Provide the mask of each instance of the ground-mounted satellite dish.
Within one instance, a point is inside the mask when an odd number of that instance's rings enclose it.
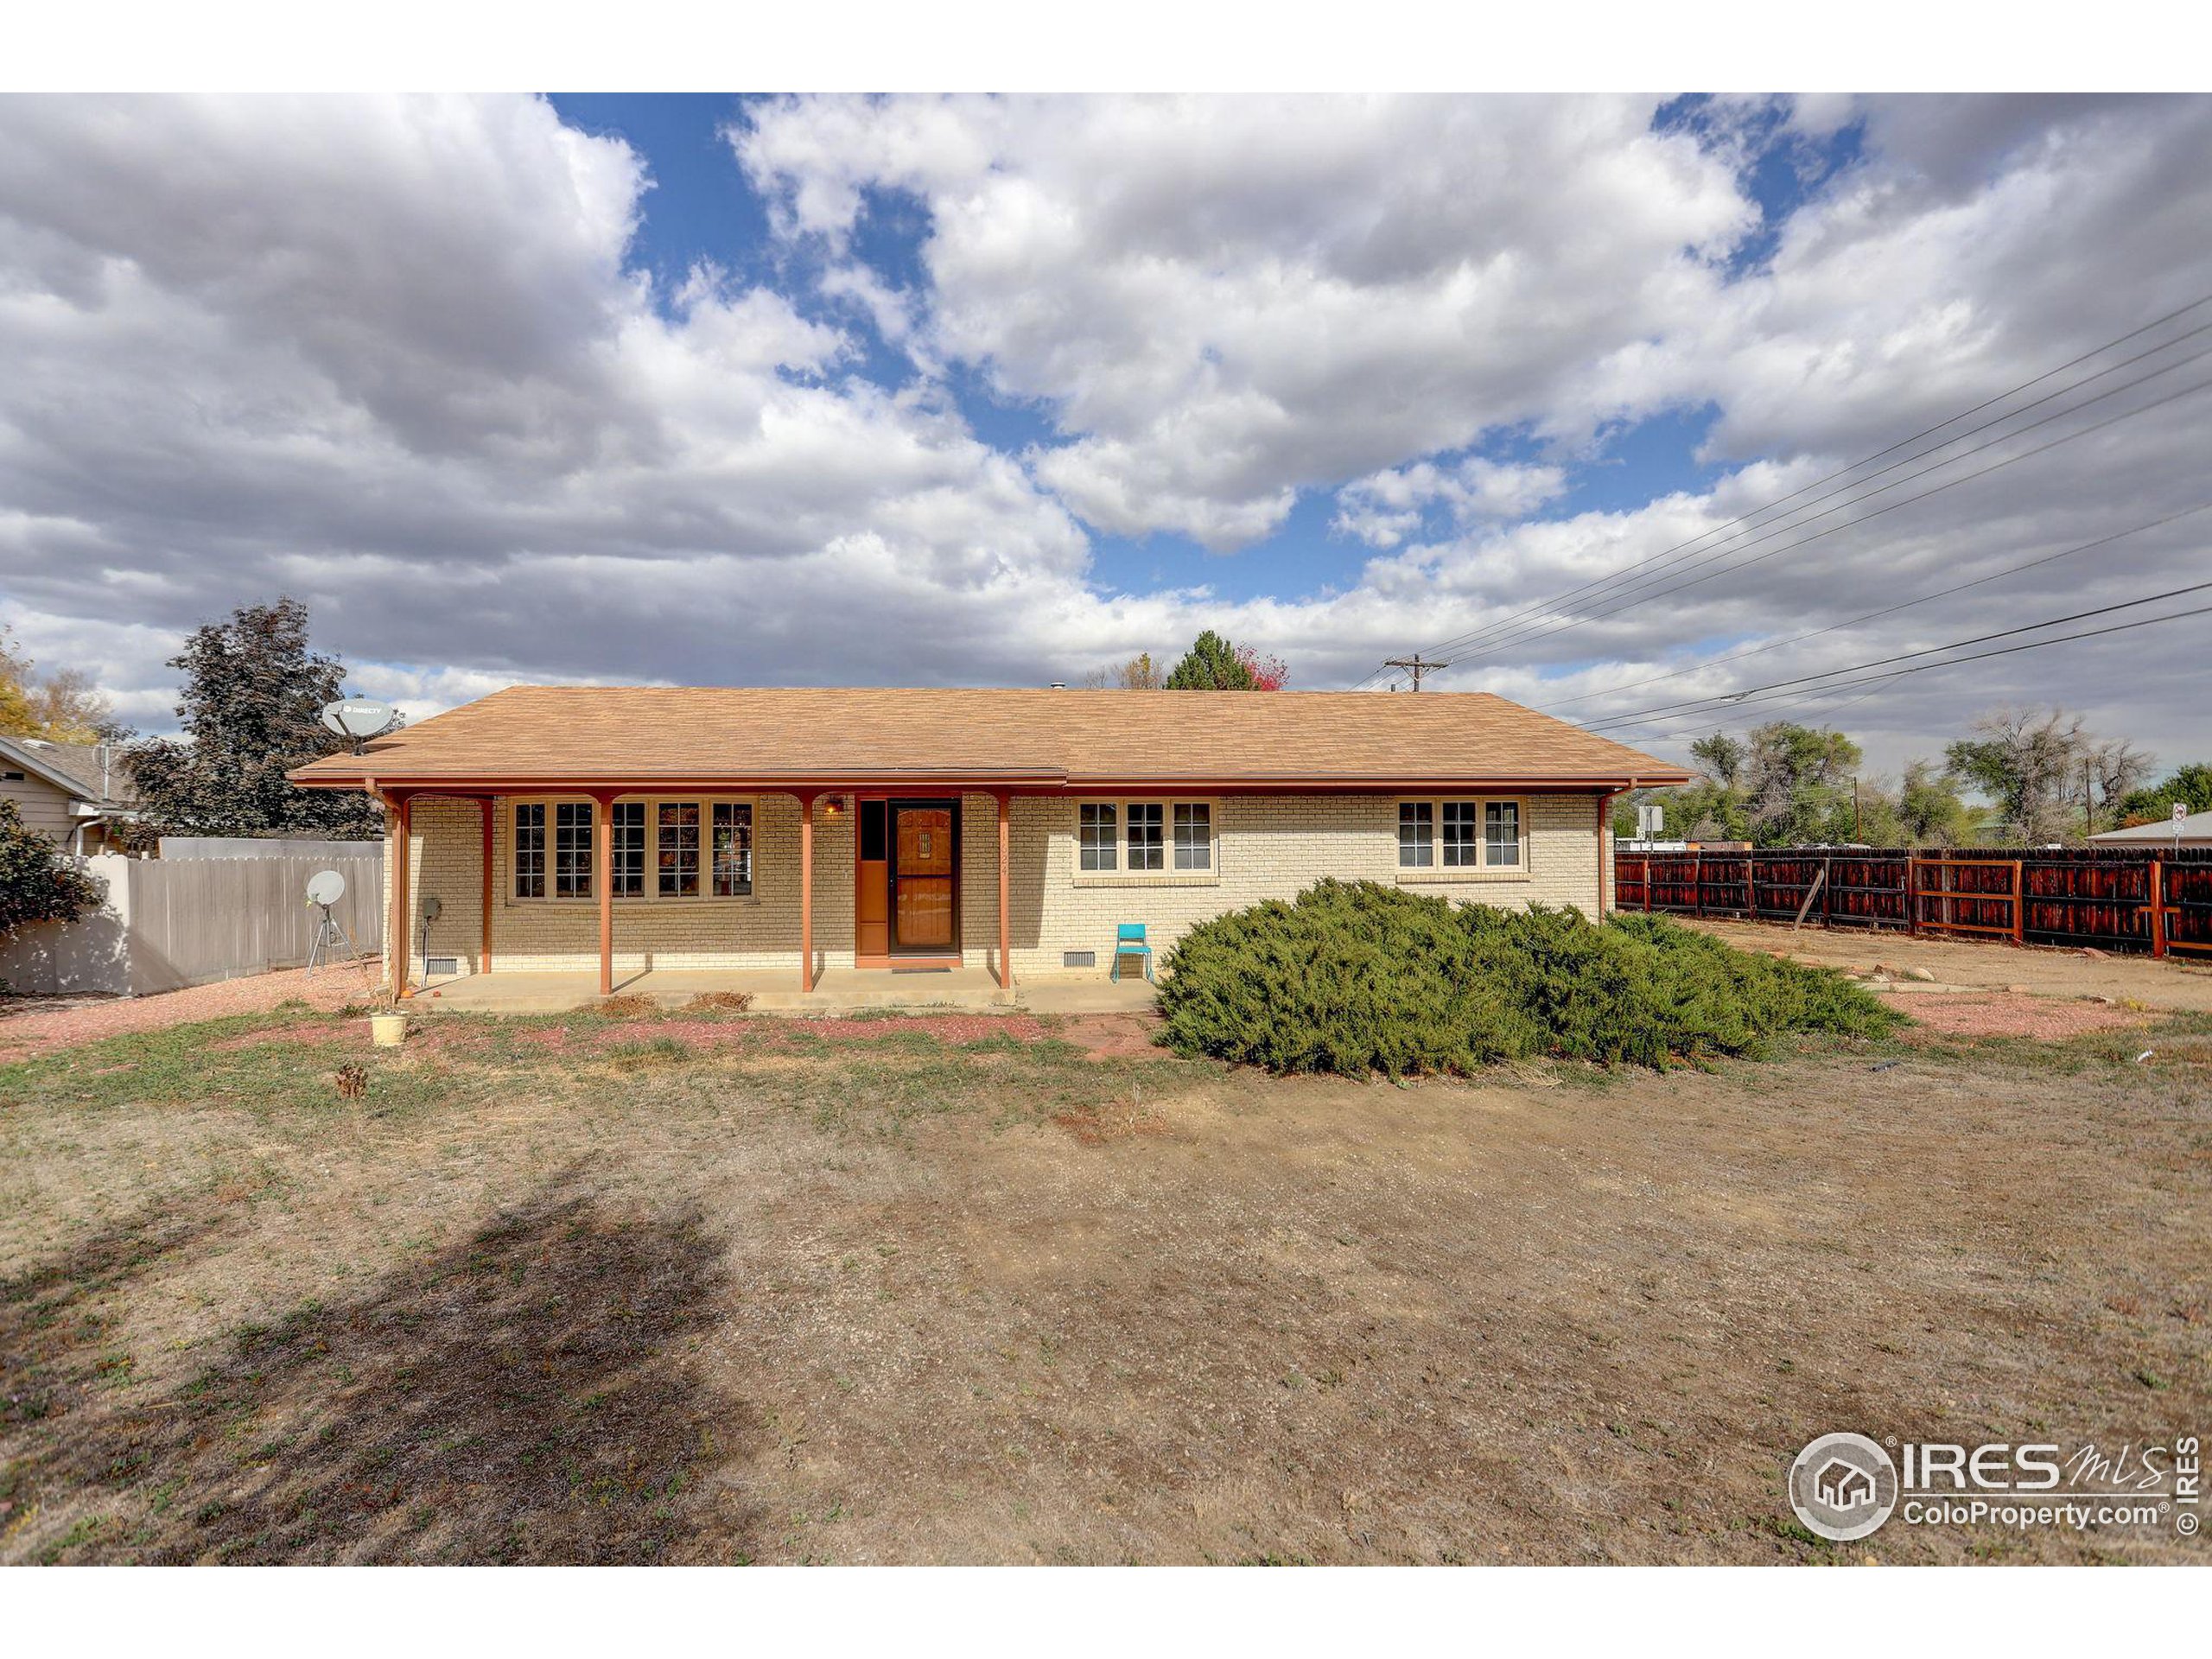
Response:
[[[321,712],[321,721],[327,729],[353,741],[355,752],[359,753],[361,742],[391,729],[397,719],[397,710],[385,703],[369,699],[356,698],[340,701],[326,705]]]
[[[308,904],[320,908],[321,913],[307,960],[307,968],[311,974],[319,964],[334,958],[341,943],[349,957],[359,953],[343,924],[334,916],[333,908],[343,897],[347,885],[342,872],[326,868],[311,875],[306,885]]]

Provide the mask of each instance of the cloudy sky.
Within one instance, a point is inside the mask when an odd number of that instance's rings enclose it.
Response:
[[[1836,720],[1892,768],[1999,702],[2062,700],[2176,761],[2204,756],[2206,616],[1834,690],[1802,677],[2212,581],[2211,357],[2212,228],[2212,99],[773,99],[559,97],[474,100],[0,99],[0,611],[41,664],[90,667],[143,728],[170,720],[169,656],[192,624],[286,591],[303,597],[361,690],[424,714],[516,680],[1029,684],[1070,679],[1214,626],[1286,659],[1297,687],[1386,686],[1379,659],[1422,648],[1453,662],[1433,686],[1497,690],[1673,755],[1700,733],[1772,715]],[[2212,602],[2207,591],[2050,629],[2105,627]]]

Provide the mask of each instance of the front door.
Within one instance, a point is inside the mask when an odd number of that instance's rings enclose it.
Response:
[[[949,954],[957,948],[956,841],[957,810],[953,803],[889,802],[891,868],[889,873],[893,952],[907,954]]]

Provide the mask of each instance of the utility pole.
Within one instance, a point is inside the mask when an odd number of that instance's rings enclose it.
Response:
[[[1424,659],[1417,651],[1411,658],[1386,659],[1384,666],[1408,670],[1411,675],[1412,690],[1418,693],[1421,690],[1424,672],[1446,669],[1451,666],[1451,663]]]
[[[1863,841],[1863,830],[1859,784],[1859,778],[1854,774],[1853,781],[1854,832],[1853,836],[1854,844]]]
[[[2085,760],[2084,766],[2085,806],[2085,839],[2094,835],[2094,817],[2093,770],[2091,762]]]

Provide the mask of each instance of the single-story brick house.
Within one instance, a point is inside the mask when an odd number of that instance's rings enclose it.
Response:
[[[386,804],[390,849],[388,961],[405,962],[427,899],[438,899],[438,949],[464,974],[597,969],[602,990],[639,969],[789,969],[805,990],[825,968],[986,967],[1002,987],[1019,976],[1108,973],[1117,925],[1141,921],[1161,952],[1194,922],[1268,897],[1289,897],[1323,877],[1367,878],[1516,908],[1534,902],[1608,907],[1607,809],[1622,790],[1686,781],[1682,769],[1491,695],[995,690],[515,687],[294,771],[300,786],[370,790]]]

